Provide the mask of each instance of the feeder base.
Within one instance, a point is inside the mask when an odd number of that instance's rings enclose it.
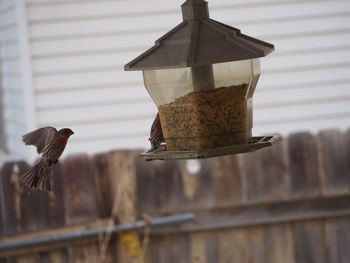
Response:
[[[193,151],[165,151],[166,145],[162,145],[157,149],[153,151],[147,151],[139,154],[140,157],[149,161],[152,160],[171,160],[194,159],[199,159],[215,157],[234,154],[252,152],[265,147],[271,146],[280,139],[280,135],[272,135],[274,136],[251,137],[249,140],[248,144],[240,144],[234,145],[201,150]]]

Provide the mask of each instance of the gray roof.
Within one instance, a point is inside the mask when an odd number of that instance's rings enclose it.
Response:
[[[248,36],[241,33],[239,29],[218,22],[209,18],[207,2],[203,0],[188,0],[182,6],[184,21],[156,41],[154,46],[124,66],[126,70],[160,69],[198,66],[217,63],[250,59],[266,56],[274,50],[274,46],[268,43]]]

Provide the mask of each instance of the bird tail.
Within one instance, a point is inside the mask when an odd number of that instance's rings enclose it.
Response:
[[[23,183],[32,188],[37,189],[43,191],[50,191],[51,187],[50,188],[51,167],[50,163],[43,159],[41,159],[28,171],[25,174],[19,175],[19,181],[23,182]]]

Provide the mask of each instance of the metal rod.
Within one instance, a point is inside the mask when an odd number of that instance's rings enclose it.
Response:
[[[108,227],[97,228],[71,232],[67,233],[57,234],[14,241],[9,242],[0,244],[0,252],[10,249],[17,249],[25,247],[34,246],[58,242],[69,241],[78,239],[94,237],[100,235],[98,234],[115,233],[125,231],[135,230],[139,230],[146,226],[145,221],[137,221],[134,223],[130,223],[119,225],[115,225]],[[193,213],[188,213],[184,214],[165,217],[156,218],[152,219],[150,223],[150,227],[156,227],[173,224],[177,224],[185,222],[194,220],[195,216]]]

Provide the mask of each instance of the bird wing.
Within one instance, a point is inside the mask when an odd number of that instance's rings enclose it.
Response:
[[[39,155],[40,154],[48,143],[49,142],[51,141],[57,132],[55,128],[48,126],[36,130],[22,136],[22,139],[26,146],[27,145],[33,145],[37,147],[37,151]]]

